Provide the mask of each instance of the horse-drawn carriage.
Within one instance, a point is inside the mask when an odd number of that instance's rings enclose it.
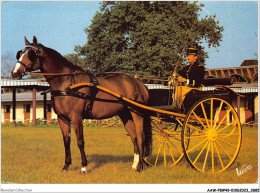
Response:
[[[239,117],[231,104],[232,95],[238,94],[224,86],[215,86],[214,91],[202,91],[202,88],[195,88],[183,85],[174,78],[174,84],[163,90],[150,90],[150,94],[142,82],[135,78],[120,74],[111,74],[105,77],[97,78],[90,72],[86,72],[68,62],[59,54],[55,51],[37,43],[37,39],[34,37],[32,45],[25,39],[26,47],[23,52],[18,52],[17,64],[12,73],[13,77],[20,78],[26,73],[39,69],[49,83],[51,88],[53,106],[58,116],[60,126],[63,134],[65,150],[65,164],[63,170],[68,170],[71,163],[70,146],[70,124],[73,124],[82,158],[82,172],[86,171],[87,162],[84,149],[84,142],[82,124],[82,119],[87,118],[102,119],[117,115],[121,118],[134,146],[134,162],[132,167],[139,171],[143,169],[143,163],[150,166],[156,166],[160,165],[171,166],[176,165],[184,156],[192,167],[199,171],[212,173],[224,171],[234,162],[237,156],[241,145],[242,133]],[[206,80],[205,84],[212,82],[212,80]],[[150,102],[147,101],[150,95]]]

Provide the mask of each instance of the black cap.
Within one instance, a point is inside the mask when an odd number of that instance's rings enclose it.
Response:
[[[198,51],[198,49],[196,48],[188,48],[188,55],[197,55]]]

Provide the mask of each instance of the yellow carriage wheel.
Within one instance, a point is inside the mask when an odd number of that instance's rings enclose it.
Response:
[[[150,165],[155,167],[160,165],[164,165],[165,167],[169,166],[173,166],[177,164],[183,157],[184,156],[181,145],[181,133],[182,127],[179,126],[179,124],[163,121],[156,117],[152,118],[152,124],[153,144],[153,148],[152,155],[149,156],[144,159],[146,163]]]
[[[196,103],[189,111],[185,119],[182,134],[182,147],[186,158],[191,166],[201,172],[212,173],[221,172],[227,169],[235,161],[240,149],[242,137],[242,131],[239,118],[234,108],[226,101],[220,98],[206,98]],[[189,144],[188,146],[183,142],[189,139]]]

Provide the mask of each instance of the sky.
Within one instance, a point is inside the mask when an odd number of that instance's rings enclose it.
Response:
[[[74,53],[74,45],[84,45],[87,41],[87,36],[84,29],[90,25],[93,17],[100,7],[100,2],[96,1],[18,1],[6,1],[1,3],[1,54],[3,55],[9,52],[15,56],[17,51],[24,48],[24,35],[30,42],[35,35],[39,43],[56,50],[63,55],[71,53]],[[258,51],[258,1],[198,1],[205,5],[200,13],[201,17],[216,15],[216,20],[219,21],[219,25],[224,27],[223,36],[221,44],[218,48],[208,48],[205,45],[205,49],[210,57],[205,60],[206,68],[218,68],[238,66],[246,59],[256,59]]]

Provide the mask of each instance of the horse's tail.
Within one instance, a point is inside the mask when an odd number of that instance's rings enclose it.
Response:
[[[145,137],[144,144],[144,157],[146,157],[150,155],[151,155],[152,151],[152,132],[151,119],[149,115],[145,115],[144,118],[144,133]]]

